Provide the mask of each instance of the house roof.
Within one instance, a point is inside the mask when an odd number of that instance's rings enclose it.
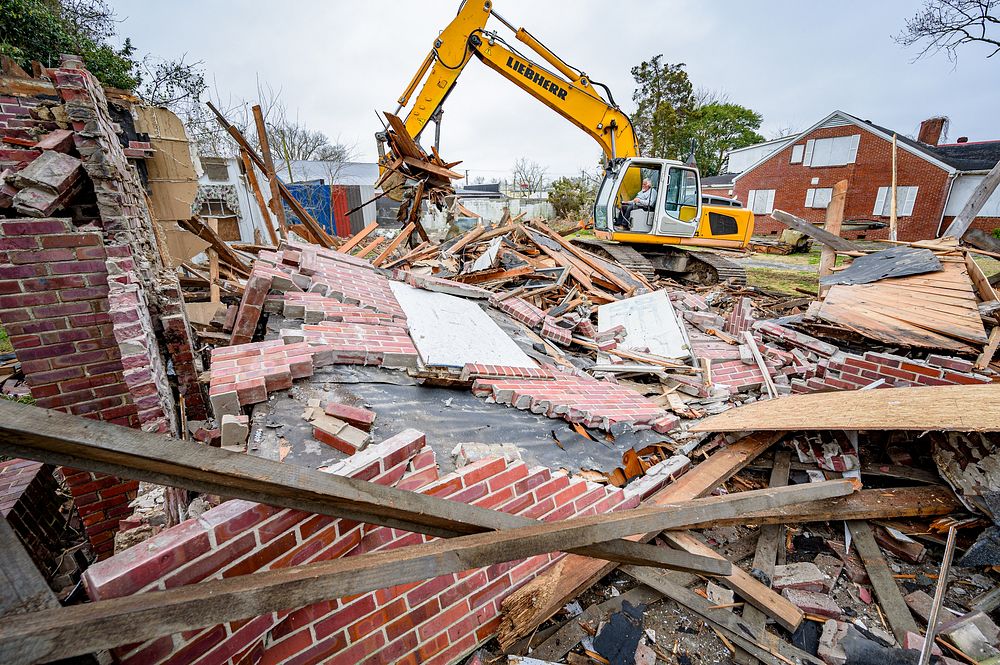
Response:
[[[701,177],[701,183],[703,187],[722,187],[732,184],[738,174],[734,173],[726,173],[713,176]]]
[[[988,170],[1000,161],[1000,141],[993,141],[932,146],[905,136],[899,132],[875,124],[838,110],[789,140],[789,144],[793,144],[817,129],[828,125],[828,123],[853,124],[890,141],[895,133],[899,147],[932,163],[950,173],[969,171]],[[748,173],[777,154],[780,149],[761,159],[736,176],[734,180]]]
[[[953,144],[939,145],[934,148],[935,152],[941,155],[943,159],[962,171],[990,170],[1000,161],[1000,140],[994,141],[972,142]]]
[[[305,182],[322,180],[325,184],[334,185],[354,185],[373,186],[379,175],[377,163],[365,163],[310,160],[294,160],[290,162],[291,172],[289,179],[289,171],[284,162],[279,161],[275,162],[275,171],[280,180],[287,182]]]

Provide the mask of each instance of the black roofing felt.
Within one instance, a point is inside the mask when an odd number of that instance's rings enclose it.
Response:
[[[891,129],[868,123],[880,131],[889,135],[896,133],[898,141],[922,152],[930,157],[937,159],[960,171],[989,170],[1000,161],[1000,141],[993,141],[933,146],[915,140],[898,133]]]

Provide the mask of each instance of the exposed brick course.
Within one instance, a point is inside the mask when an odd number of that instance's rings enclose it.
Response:
[[[203,665],[222,664],[237,654],[252,654],[257,663],[365,662],[370,663],[451,663],[485,640],[497,629],[501,601],[511,592],[564,556],[558,553],[443,576],[239,622],[116,649],[120,662],[132,665],[188,661],[196,651]],[[231,500],[89,569],[84,577],[89,594],[95,599],[118,597],[203,580],[394,548],[428,540],[419,534]],[[362,451],[331,468],[330,472],[403,488],[420,476],[420,492],[550,520],[636,506],[638,499],[620,489],[597,486],[542,467],[528,467],[522,463],[486,458],[438,479],[433,455],[421,435],[410,430]],[[669,474],[657,475],[661,487],[673,477]]]

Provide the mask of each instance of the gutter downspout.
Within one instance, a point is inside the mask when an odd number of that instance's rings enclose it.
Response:
[[[935,239],[940,237],[946,211],[953,191],[954,185],[961,172],[957,171],[957,170],[950,174],[949,173],[947,193],[945,198],[936,232],[935,233]]]

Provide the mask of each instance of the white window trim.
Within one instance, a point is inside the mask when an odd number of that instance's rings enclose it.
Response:
[[[747,198],[747,209],[756,214],[770,214],[774,208],[774,202],[775,190],[749,190]],[[755,209],[758,203],[763,203],[764,210],[759,211]]]
[[[817,139],[811,139],[807,141],[803,161],[803,165],[809,166],[815,168],[819,168],[843,166],[856,163],[857,156],[860,140],[860,134],[854,134],[847,136],[833,137],[829,137]],[[814,164],[813,162],[816,155],[817,142],[830,142],[845,139],[851,139],[851,144],[848,149],[848,156],[847,161],[843,162],[825,164]],[[823,143],[824,146],[833,144]]]
[[[903,186],[897,185],[897,217],[907,217],[912,216],[916,198],[919,191],[919,186]],[[888,217],[891,215],[891,185],[879,188],[872,214],[873,216]]]
[[[811,208],[824,209],[828,207],[829,203],[832,198],[832,188],[816,187],[818,188],[807,188],[804,207]],[[826,200],[825,205],[817,205],[817,195],[822,192],[821,198],[829,193],[829,197]]]

